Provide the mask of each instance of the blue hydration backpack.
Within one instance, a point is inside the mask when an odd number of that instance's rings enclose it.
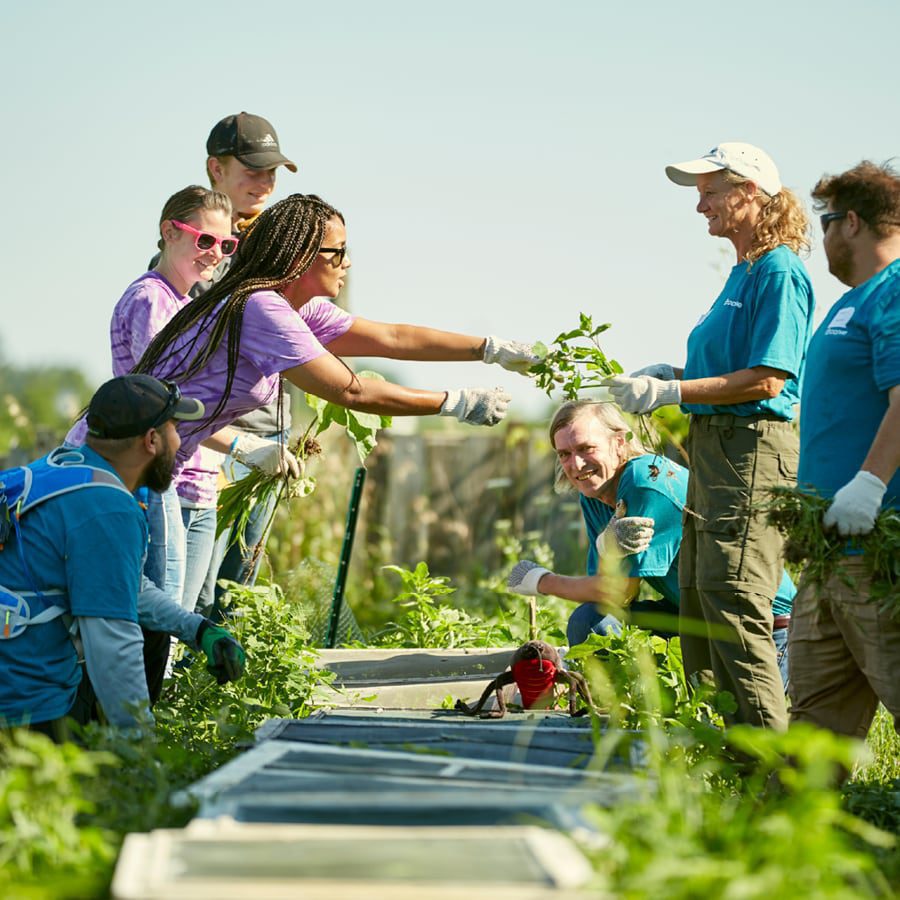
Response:
[[[0,471],[0,549],[4,549],[10,540],[16,545],[31,590],[14,590],[0,584],[0,640],[18,637],[30,625],[43,624],[67,613],[67,608],[60,604],[66,594],[59,589],[41,591],[26,560],[21,533],[21,520],[27,512],[43,502],[77,489],[101,487],[118,489],[131,494],[118,477],[112,472],[85,464],[83,453],[76,449],[61,447],[31,465]]]

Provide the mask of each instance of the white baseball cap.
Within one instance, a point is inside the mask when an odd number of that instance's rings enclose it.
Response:
[[[759,148],[749,144],[738,142],[728,142],[719,144],[701,158],[666,166],[666,173],[669,179],[679,185],[692,186],[697,184],[697,175],[722,170],[728,170],[755,183],[770,196],[776,195],[783,188],[777,168],[769,155]]]

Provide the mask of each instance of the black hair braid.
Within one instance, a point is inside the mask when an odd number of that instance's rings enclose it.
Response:
[[[175,380],[187,379],[201,371],[224,341],[227,349],[227,374],[221,397],[217,405],[205,418],[214,418],[222,411],[230,394],[239,357],[243,316],[248,298],[253,292],[276,289],[296,279],[311,266],[321,247],[327,222],[333,217],[344,219],[338,211],[314,195],[294,194],[274,205],[258,217],[244,233],[230,267],[220,280],[205,293],[182,308],[153,339],[133,371]],[[196,326],[200,326],[187,343],[178,340]],[[181,365],[174,367],[176,357],[182,357]],[[174,366],[167,371],[167,363]]]

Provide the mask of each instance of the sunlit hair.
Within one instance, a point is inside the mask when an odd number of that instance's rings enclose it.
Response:
[[[207,413],[206,419],[214,418],[222,411],[230,395],[239,358],[243,317],[248,298],[253,292],[278,289],[299,278],[314,262],[324,239],[327,223],[334,218],[344,221],[341,213],[315,195],[293,194],[264,211],[244,232],[230,268],[209,290],[183,307],[153,339],[133,371],[180,382],[201,372],[224,341],[227,347],[227,371],[221,397],[216,407]],[[182,338],[199,325],[189,344]]]
[[[159,221],[160,228],[165,221],[174,219],[183,222],[191,223],[191,218],[197,213],[202,211],[223,212],[230,221],[232,213],[232,205],[228,196],[220,192],[207,189],[197,185],[191,185],[172,195],[166,202],[162,210]],[[162,251],[165,247],[164,239],[160,236],[157,246]]]
[[[615,403],[597,401],[579,400],[564,403],[554,414],[549,427],[549,435],[551,446],[556,449],[555,436],[558,431],[583,418],[591,418],[600,424],[610,439],[617,434],[625,435],[623,447],[623,461],[656,451],[646,448],[628,423]],[[554,489],[558,494],[574,490],[557,458],[554,482]],[[653,440],[655,436],[650,434],[648,439]]]
[[[816,212],[824,212],[831,203],[834,212],[855,211],[878,238],[885,238],[900,227],[900,175],[890,163],[879,165],[867,160],[840,175],[824,176],[819,180],[811,192]]]
[[[811,246],[809,218],[802,203],[795,193],[787,188],[783,187],[778,193],[772,196],[759,188],[761,196],[764,200],[760,216],[756,224],[752,244],[745,258],[751,264],[779,246],[784,245],[797,254],[809,252]],[[723,173],[726,182],[731,185],[739,185],[753,180],[738,175],[726,169]]]
[[[206,166],[208,179],[212,188],[216,190],[216,181],[212,173],[210,165],[210,159],[215,158],[223,168],[228,166],[230,163],[229,161],[236,158],[232,156],[217,156],[215,157],[208,157]]]

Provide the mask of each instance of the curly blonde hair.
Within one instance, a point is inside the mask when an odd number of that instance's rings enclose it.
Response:
[[[779,246],[784,245],[797,254],[807,254],[811,248],[809,218],[803,205],[795,193],[783,186],[777,194],[770,196],[760,189],[761,196],[767,198],[762,208],[761,215],[756,227],[752,245],[745,258],[751,265],[767,253]],[[726,181],[731,185],[740,185],[752,180],[738,175],[728,169],[723,172]]]

